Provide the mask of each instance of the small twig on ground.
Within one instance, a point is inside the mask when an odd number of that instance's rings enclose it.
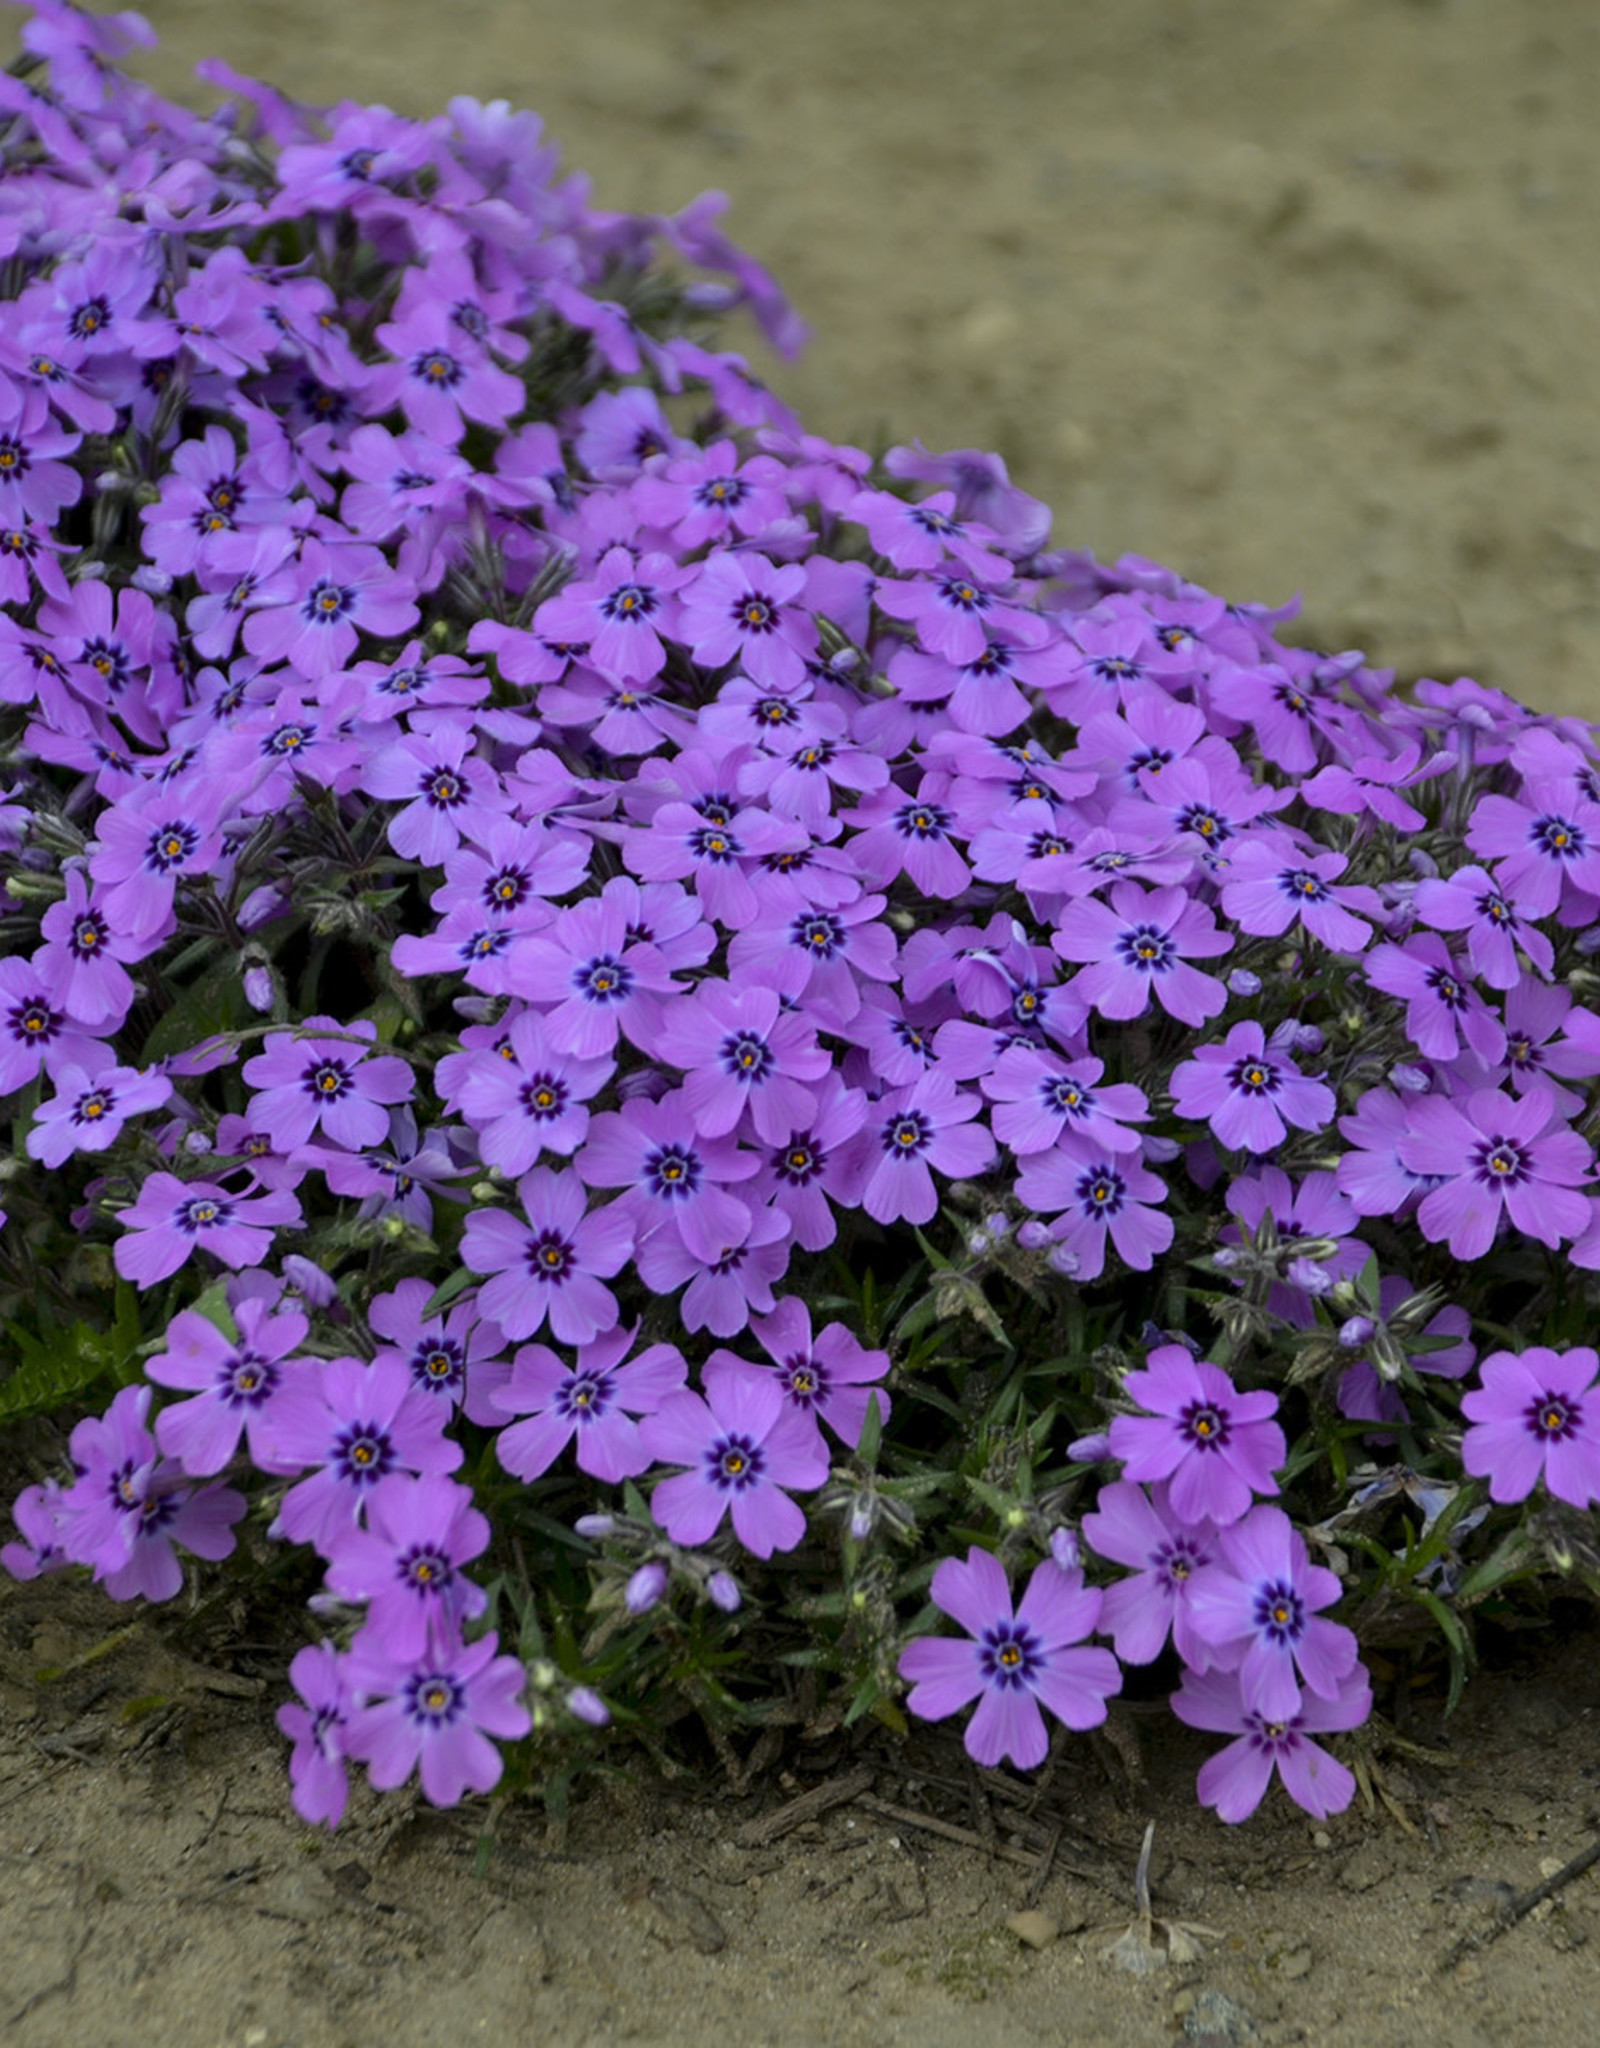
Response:
[[[1064,1824],[1058,1823],[1052,1831],[1039,1860],[1037,1869],[1024,1899],[1023,1910],[1031,1910],[1037,1905],[1051,1874],[1054,1864],[1057,1850],[1065,1832]]]
[[[1440,1965],[1441,1972],[1450,1970],[1472,1953],[1486,1947],[1523,1919],[1536,1907],[1563,1889],[1600,1862],[1600,1834],[1548,1878],[1514,1897],[1498,1910],[1486,1928],[1463,1937],[1454,1944]]]
[[[891,1805],[875,1797],[861,1796],[857,1802],[863,1809],[904,1826],[933,1834],[987,1854],[1035,1867],[1037,1860],[1035,1853],[997,1841],[987,1841],[975,1831],[935,1817]]]
[[[869,1766],[861,1766],[841,1777],[824,1782],[795,1798],[773,1813],[751,1822],[739,1831],[737,1839],[746,1848],[762,1847],[788,1833],[794,1828],[858,1797],[871,1789],[876,1774]]]

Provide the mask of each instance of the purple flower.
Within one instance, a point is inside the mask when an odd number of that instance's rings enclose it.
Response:
[[[1370,984],[1407,1002],[1406,1030],[1415,1045],[1429,1058],[1449,1062],[1457,1058],[1462,1040],[1484,1063],[1493,1064],[1503,1056],[1506,1035],[1503,1026],[1471,985],[1442,939],[1431,932],[1413,934],[1403,947],[1385,943],[1374,948],[1364,966]]]
[[[1206,1118],[1220,1144],[1262,1155],[1282,1144],[1288,1124],[1306,1130],[1323,1130],[1333,1119],[1337,1105],[1334,1093],[1325,1083],[1305,1077],[1281,1051],[1268,1049],[1262,1025],[1251,1019],[1234,1025],[1223,1045],[1200,1047],[1193,1058],[1179,1063],[1172,1075],[1173,1106],[1180,1116]]]
[[[430,1644],[448,1645],[464,1622],[484,1612],[488,1600],[482,1589],[460,1575],[460,1568],[487,1549],[491,1534],[488,1519],[473,1507],[471,1490],[437,1474],[417,1477],[392,1472],[374,1487],[367,1502],[367,1527],[346,1526],[333,1538],[326,1576],[327,1589],[341,1599],[368,1602],[367,1628],[386,1656],[401,1662],[423,1658]]]
[[[502,1054],[483,1052],[465,1068],[455,1098],[462,1113],[478,1132],[481,1161],[513,1177],[525,1173],[545,1151],[570,1156],[584,1140],[591,1116],[585,1106],[616,1070],[610,1057],[583,1059],[557,1052],[551,1044],[545,1018],[531,1009],[513,1019]]]
[[[1099,1589],[1086,1588],[1080,1571],[1064,1571],[1051,1559],[1036,1567],[1015,1613],[1005,1571],[993,1554],[973,1545],[964,1561],[946,1557],[934,1572],[932,1602],[969,1632],[969,1641],[921,1636],[900,1653],[899,1674],[913,1685],[906,1705],[923,1719],[943,1719],[976,1700],[979,1704],[964,1734],[966,1750],[979,1764],[992,1768],[1007,1759],[1022,1770],[1042,1764],[1049,1746],[1041,1706],[1072,1729],[1084,1730],[1104,1723],[1107,1698],[1121,1690],[1121,1672],[1110,1650],[1080,1646],[1099,1622],[1102,1599]]]
[[[561,911],[553,924],[536,935],[519,938],[510,977],[515,991],[545,1009],[549,1043],[558,1051],[589,1061],[611,1053],[620,1031],[635,1043],[651,1043],[660,1023],[659,996],[678,988],[657,945],[632,938],[626,908],[616,898],[589,898]]]
[[[695,660],[712,669],[737,659],[743,672],[759,685],[781,693],[795,689],[804,678],[807,662],[817,649],[817,627],[808,613],[796,602],[807,585],[806,569],[799,563],[776,564],[755,552],[720,550],[709,555],[683,596],[678,635],[690,648]]]
[[[1141,1481],[1168,1481],[1172,1509],[1185,1525],[1209,1520],[1220,1527],[1238,1521],[1250,1508],[1254,1494],[1277,1494],[1276,1470],[1286,1458],[1283,1430],[1271,1419],[1277,1409],[1277,1397],[1267,1390],[1240,1393],[1221,1367],[1193,1357],[1184,1345],[1168,1344],[1150,1351],[1146,1369],[1126,1375],[1125,1389],[1148,1414],[1114,1416],[1110,1426],[1111,1455],[1123,1461],[1126,1479]]]
[[[467,1220],[460,1256],[470,1270],[493,1275],[478,1292],[478,1311],[514,1340],[531,1336],[547,1321],[560,1342],[584,1345],[616,1324],[617,1299],[602,1282],[622,1269],[634,1247],[635,1220],[615,1201],[589,1212],[586,1188],[577,1174],[538,1167],[524,1176],[517,1189],[526,1221],[498,1209],[476,1209]]]
[[[404,635],[419,617],[410,586],[378,548],[354,542],[329,543],[306,537],[296,558],[262,579],[255,588],[244,630],[245,645],[266,661],[285,660],[311,683],[322,682],[347,664],[363,631],[380,639]]]
[[[652,1497],[652,1511],[675,1542],[691,1547],[706,1544],[729,1514],[740,1543],[759,1558],[796,1547],[806,1532],[806,1517],[784,1488],[814,1489],[827,1481],[828,1465],[814,1421],[787,1403],[774,1376],[734,1361],[706,1366],[703,1396],[689,1391],[671,1396],[641,1423],[642,1445],[653,1460],[688,1468],[658,1483]]]
[[[658,1101],[628,1100],[620,1110],[594,1117],[587,1142],[575,1161],[579,1175],[591,1186],[623,1188],[612,1209],[631,1220],[642,1240],[671,1221],[695,1258],[715,1262],[727,1248],[745,1243],[752,1222],[749,1205],[729,1193],[725,1183],[744,1181],[760,1169],[760,1157],[727,1139],[701,1136],[680,1091]]]
[[[1084,1148],[1114,1154],[1138,1152],[1140,1135],[1124,1126],[1150,1119],[1145,1093],[1129,1084],[1099,1084],[1105,1063],[1093,1058],[1078,1059],[1064,1068],[1060,1060],[1032,1046],[1008,1045],[982,1080],[983,1091],[998,1105],[990,1115],[995,1135],[1020,1157],[1051,1150],[1065,1134],[1081,1140]]]
[[[493,769],[474,753],[477,737],[469,725],[443,719],[423,733],[410,731],[366,763],[359,785],[378,798],[402,801],[403,807],[388,823],[388,839],[396,853],[430,867],[439,865],[459,847],[463,833],[474,835],[484,822],[509,804]]]
[[[344,1660],[330,1643],[303,1646],[289,1665],[289,1678],[301,1700],[280,1705],[275,1718],[280,1732],[294,1744],[290,1759],[291,1799],[297,1813],[310,1824],[337,1827],[349,1796],[343,1734],[351,1703],[345,1680]]]
[[[1153,998],[1179,1021],[1197,1027],[1226,1008],[1227,992],[1223,982],[1188,965],[1190,957],[1212,957],[1231,950],[1232,938],[1217,927],[1213,914],[1178,886],[1146,891],[1134,881],[1113,884],[1110,905],[1091,898],[1075,902],[1064,911],[1051,942],[1063,958],[1087,963],[1069,986],[1104,1017],[1123,1020],[1144,1014]]]
[[[145,1178],[135,1202],[120,1212],[118,1220],[130,1234],[117,1242],[113,1254],[118,1273],[145,1289],[175,1273],[197,1249],[207,1251],[234,1268],[259,1264],[270,1253],[274,1231],[298,1226],[304,1221],[298,1201],[288,1192],[267,1192],[246,1196],[230,1195],[222,1186],[204,1181],[183,1182],[170,1173],[158,1171]]]
[[[93,1074],[78,1065],[63,1065],[55,1076],[58,1093],[40,1106],[26,1141],[26,1152],[53,1170],[61,1168],[74,1151],[99,1152],[108,1149],[121,1132],[127,1119],[161,1105],[172,1093],[168,1076],[115,1065],[99,1067]]]
[[[871,1383],[882,1379],[890,1367],[887,1352],[865,1350],[842,1324],[830,1323],[813,1337],[810,1311],[798,1297],[785,1296],[769,1316],[751,1321],[752,1332],[775,1363],[776,1374],[790,1403],[825,1424],[850,1449],[859,1443],[870,1407],[877,1406],[880,1423],[888,1420],[888,1395]]]
[[[516,1740],[529,1733],[532,1718],[522,1698],[527,1674],[517,1658],[497,1656],[498,1636],[492,1632],[468,1646],[457,1643],[435,1646],[409,1669],[396,1664],[376,1645],[356,1644],[348,1660],[351,1693],[370,1702],[349,1712],[343,1739],[345,1754],[367,1764],[370,1781],[379,1790],[395,1790],[418,1768],[424,1796],[435,1806],[455,1806],[466,1791],[488,1792],[499,1782],[504,1762],[489,1737]]]
[[[1586,1141],[1568,1127],[1548,1088],[1539,1084],[1518,1099],[1494,1089],[1475,1089],[1459,1103],[1429,1094],[1406,1105],[1408,1129],[1394,1147],[1401,1166],[1411,1173],[1432,1177],[1434,1184],[1422,1197],[1417,1214],[1423,1233],[1430,1241],[1446,1240],[1457,1259],[1477,1259],[1488,1249],[1504,1216],[1518,1229],[1555,1249],[1564,1237],[1580,1237],[1590,1220],[1590,1201],[1578,1188],[1592,1177],[1593,1155]]]
[[[1336,1700],[1357,1664],[1357,1641],[1349,1629],[1316,1616],[1342,1596],[1340,1581],[1332,1571],[1310,1564],[1305,1542],[1281,1508],[1259,1505],[1246,1518],[1218,1535],[1218,1568],[1207,1574],[1191,1596],[1193,1624],[1211,1645],[1214,1663],[1226,1670],[1238,1670],[1244,1705],[1270,1722],[1289,1722],[1302,1706],[1296,1672],[1313,1693],[1326,1701]]]
[[[1108,1240],[1128,1266],[1145,1272],[1173,1241],[1174,1225],[1169,1216],[1152,1206],[1167,1197],[1165,1182],[1124,1153],[1099,1152],[1070,1143],[1043,1154],[1030,1155],[1026,1170],[1017,1178],[1017,1197],[1038,1213],[1057,1217],[1049,1236],[1074,1259],[1073,1275],[1086,1283],[1099,1277],[1104,1269]]]
[[[1352,1772],[1308,1736],[1358,1727],[1367,1719],[1373,1699],[1364,1672],[1358,1672],[1333,1697],[1303,1696],[1293,1711],[1277,1717],[1246,1706],[1239,1673],[1189,1670],[1170,1704],[1176,1716],[1190,1726],[1238,1737],[1203,1765],[1197,1781],[1198,1797],[1227,1823],[1243,1822],[1257,1809],[1276,1769],[1294,1801],[1317,1819],[1342,1811],[1351,1803],[1357,1784]]]
[[[1335,879],[1348,865],[1343,854],[1314,852],[1281,833],[1245,842],[1233,849],[1221,894],[1222,911],[1249,933],[1280,936],[1297,920],[1305,932],[1333,952],[1348,954],[1362,951],[1372,934],[1364,919],[1381,916],[1382,902],[1372,888],[1337,885]]]
[[[42,1070],[58,1075],[69,1068],[83,1072],[105,1057],[103,1048],[93,1039],[73,1029],[68,1016],[55,1002],[39,956],[30,963],[15,957],[0,959],[0,1095],[8,1095],[37,1078]]]
[[[638,1335],[638,1329],[617,1327],[578,1347],[576,1363],[569,1366],[543,1345],[529,1345],[517,1352],[508,1382],[490,1397],[495,1413],[529,1418],[501,1429],[495,1445],[502,1467],[524,1481],[542,1476],[569,1442],[573,1443],[579,1469],[613,1484],[646,1471],[652,1458],[642,1443],[637,1418],[655,1412],[665,1400],[683,1390],[688,1369],[675,1345],[652,1344],[630,1361],[622,1363]]]
[[[647,684],[667,663],[662,636],[678,637],[678,604],[674,594],[695,572],[677,566],[667,554],[651,553],[636,560],[627,547],[613,547],[603,555],[592,578],[575,582],[540,605],[533,620],[534,631],[547,640],[587,646],[589,662],[612,681]]]
[[[354,1523],[377,1483],[392,1472],[449,1473],[461,1463],[461,1446],[443,1435],[444,1407],[416,1383],[405,1366],[389,1359],[366,1366],[351,1356],[324,1361],[319,1373],[285,1386],[259,1433],[273,1471],[317,1468],[285,1494],[274,1528],[293,1542],[312,1542],[326,1555],[342,1530]]]
[[[725,981],[702,981],[691,1001],[677,1003],[667,1012],[654,1049],[657,1056],[687,1070],[681,1093],[699,1131],[708,1137],[722,1137],[735,1129],[747,1108],[758,1137],[768,1145],[781,1144],[791,1131],[804,1128],[816,1114],[816,1097],[809,1086],[830,1071],[832,1062],[804,1017],[783,1013],[779,995],[768,987],[738,989]]]
[[[168,930],[178,883],[216,870],[223,844],[219,825],[224,789],[204,789],[193,777],[153,784],[103,810],[96,822],[97,845],[91,850],[89,867],[110,927],[139,939]]]
[[[444,1315],[427,1318],[423,1312],[434,1290],[425,1279],[407,1279],[390,1292],[374,1297],[367,1311],[371,1330],[390,1341],[375,1352],[375,1360],[404,1364],[418,1387],[459,1407],[481,1425],[498,1419],[488,1405],[495,1387],[503,1381],[510,1368],[496,1358],[504,1340],[496,1324],[480,1320],[476,1302],[459,1302]]]
[[[263,1439],[263,1425],[282,1390],[314,1368],[290,1356],[309,1334],[307,1317],[293,1310],[274,1313],[263,1298],[244,1298],[233,1311],[238,1336],[232,1340],[205,1314],[190,1310],[176,1316],[166,1332],[167,1349],[146,1361],[145,1372],[156,1384],[192,1391],[194,1398],[165,1406],[156,1419],[156,1436],[162,1450],[196,1476],[220,1472],[235,1454],[241,1434],[248,1436],[252,1461],[263,1470],[273,1469]]]
[[[1550,941],[1524,917],[1525,906],[1511,900],[1482,867],[1465,866],[1446,878],[1424,878],[1417,883],[1413,900],[1417,918],[1433,928],[1466,931],[1468,956],[1475,973],[1493,988],[1512,991],[1522,982],[1524,971],[1518,957],[1519,946],[1538,973],[1549,975],[1555,959]]]
[[[1118,1657],[1127,1664],[1153,1662],[1170,1637],[1185,1666],[1202,1671],[1210,1665],[1214,1652],[1195,1626],[1189,1603],[1198,1577],[1212,1567],[1216,1554],[1216,1532],[1209,1520],[1185,1521],[1171,1508],[1169,1486],[1158,1482],[1149,1493],[1125,1480],[1101,1488],[1095,1508],[1082,1518],[1082,1535],[1100,1556],[1134,1568],[1130,1575],[1106,1587],[1099,1628],[1113,1639]]]
[[[1476,854],[1496,860],[1495,877],[1503,893],[1523,905],[1531,916],[1546,916],[1557,910],[1564,892],[1600,896],[1600,806],[1583,788],[1577,775],[1529,777],[1522,799],[1490,794],[1479,797],[1466,831],[1466,843]]]
[[[918,1225],[932,1220],[939,1205],[932,1170],[954,1180],[981,1173],[994,1161],[996,1146],[986,1126],[972,1122],[982,1111],[981,1097],[958,1088],[947,1074],[933,1068],[907,1089],[893,1091],[880,1102],[873,1121],[857,1142],[860,1165],[865,1176],[861,1204],[880,1223],[902,1218]]]
[[[1463,1397],[1462,1411],[1471,1424],[1462,1443],[1462,1463],[1469,1474],[1489,1480],[1491,1498],[1500,1503],[1524,1500],[1541,1477],[1552,1495],[1582,1510],[1600,1499],[1600,1362],[1594,1349],[1583,1345],[1562,1351],[1534,1345],[1520,1354],[1497,1350],[1482,1361],[1480,1386]]]
[[[268,1035],[262,1054],[243,1064],[243,1079],[259,1091],[250,1105],[251,1120],[284,1152],[304,1145],[319,1128],[334,1143],[353,1151],[381,1145],[389,1130],[388,1105],[406,1100],[413,1090],[410,1065],[393,1054],[370,1057],[378,1027],[367,1019],[344,1026],[328,1015],[306,1018],[299,1032]]]

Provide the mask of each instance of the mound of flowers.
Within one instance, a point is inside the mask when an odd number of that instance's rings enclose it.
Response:
[[[13,1132],[0,1233],[1,1417],[74,1412],[69,1463],[17,1499],[13,1574],[86,1569],[115,1600],[273,1586],[310,1607],[282,1724],[299,1812],[336,1824],[354,1765],[441,1803],[566,1767],[589,1747],[696,1712],[716,1731],[963,1713],[974,1758],[1038,1765],[1055,1721],[1088,1729],[1137,1666],[1189,1724],[1227,1736],[1198,1789],[1227,1821],[1253,1812],[1274,1774],[1315,1815],[1347,1805],[1355,1779],[1322,1741],[1368,1716],[1367,1644],[1468,1663],[1482,1604],[1594,1585],[1600,1362],[1587,1346],[1600,1254],[1590,1079],[1600,1071],[1600,797],[1592,733],[1468,681],[1416,684],[1279,637],[1292,611],[1231,605],[1158,565],[1049,548],[1049,515],[982,452],[864,451],[807,434],[711,326],[741,306],[786,350],[801,330],[771,279],[719,233],[717,194],[661,219],[600,213],[523,112],[460,98],[428,122],[351,104],[311,111],[211,63],[218,113],[175,107],[116,68],[148,27],[50,0],[0,87],[0,873],[0,1108]]]

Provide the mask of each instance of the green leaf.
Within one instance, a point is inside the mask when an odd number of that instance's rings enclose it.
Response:
[[[127,1355],[118,1336],[79,1322],[39,1340],[21,1331],[6,1332],[7,1347],[23,1353],[23,1361],[0,1386],[0,1422],[51,1413],[115,1379]]]

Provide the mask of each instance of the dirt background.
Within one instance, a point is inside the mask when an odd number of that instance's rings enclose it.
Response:
[[[1474,673],[1544,707],[1600,713],[1600,238],[1600,11],[1554,0],[924,0],[150,0],[164,50],[141,68],[177,94],[206,52],[318,102],[346,96],[428,114],[457,92],[533,106],[605,206],[672,209],[709,185],[731,192],[730,232],[780,274],[815,333],[802,363],[761,365],[816,432],[999,448],[1019,482],[1054,505],[1059,543],[1162,558],[1236,601],[1305,594],[1304,637],[1419,674]],[[1424,1687],[1406,1736],[1450,1757],[1431,1763],[1379,1739],[1375,1798],[1320,1828],[1276,1798],[1245,1829],[1227,1830],[1192,1806],[1203,1743],[1160,1717],[1129,1715],[1135,1746],[1074,1745],[1027,1809],[964,1771],[954,1741],[800,1753],[742,1800],[717,1779],[653,1789],[626,1775],[585,1795],[564,1834],[534,1811],[507,1815],[486,1875],[473,1875],[481,1818],[364,1799],[332,1844],[293,1822],[270,1718],[280,1668],[242,1648],[194,1659],[147,1626],[112,1653],[79,1663],[125,1615],[86,1593],[0,1584],[0,2037],[21,2047],[166,2041],[178,2048],[402,2048],[496,2036],[570,2044],[989,2044],[1297,2041],[1339,2048],[1593,2039],[1600,1881],[1592,1871],[1487,1949],[1450,1963],[1453,1946],[1589,1840],[1600,1821],[1594,1637],[1501,1660],[1447,1725]],[[1215,1928],[1198,1960],[1134,1980],[1102,1956],[1131,1914],[1131,1873],[1146,1819],[1157,1819],[1156,1910]],[[859,1800],[763,1844],[760,1815],[867,1762],[879,1811]],[[1035,1952],[1005,1929],[1034,1888],[1062,1938]]]

